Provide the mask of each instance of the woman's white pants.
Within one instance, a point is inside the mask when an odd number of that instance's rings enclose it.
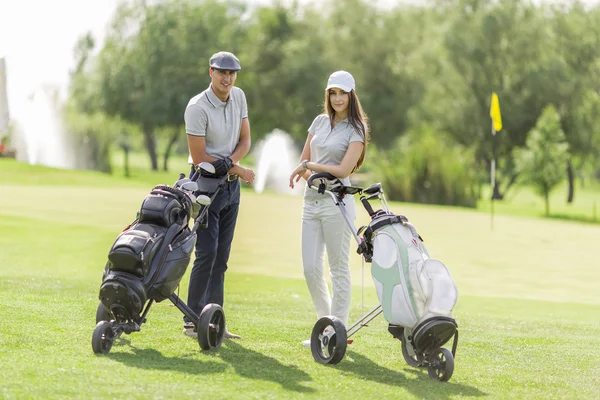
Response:
[[[332,198],[326,198],[315,201],[305,199],[303,208],[302,223],[302,258],[305,278],[318,318],[329,315],[337,317],[347,326],[351,302],[351,280],[349,264],[349,255],[350,241],[352,233],[339,208],[333,202]],[[324,272],[324,259],[325,249],[327,253],[332,286],[332,295],[330,295]],[[354,221],[356,213],[353,196],[347,196],[345,200],[346,208],[349,214],[350,221]]]

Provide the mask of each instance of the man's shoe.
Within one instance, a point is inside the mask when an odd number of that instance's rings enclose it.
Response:
[[[184,334],[189,337],[196,339],[198,338],[198,334],[195,330],[194,332],[193,326],[192,328],[184,328],[183,331]]]
[[[302,341],[302,345],[305,347],[310,347],[311,345],[311,340],[309,339]]]
[[[226,327],[223,337],[225,339],[241,339],[241,336],[234,334],[228,331]]]

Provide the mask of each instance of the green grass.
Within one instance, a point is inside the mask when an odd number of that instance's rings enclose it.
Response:
[[[169,173],[142,174],[130,180],[90,172],[53,170],[0,159],[0,348],[0,398],[261,398],[391,398],[398,399],[519,398],[596,398],[600,387],[600,295],[597,288],[600,226],[498,213],[492,231],[487,213],[461,209],[393,203],[393,210],[406,214],[423,235],[430,253],[447,264],[460,291],[454,314],[461,330],[454,375],[445,385],[428,379],[426,371],[408,367],[402,358],[399,343],[388,334],[382,316],[358,332],[343,361],[333,368],[315,363],[309,350],[299,344],[309,336],[316,317],[301,272],[300,251],[301,199],[268,193],[259,195],[245,189],[227,278],[225,310],[229,328],[244,337],[238,341],[228,341],[216,352],[201,352],[197,343],[181,334],[182,314],[167,301],[154,305],[141,332],[122,337],[107,356],[94,356],[91,345],[98,291],[106,253],[119,231],[130,222],[145,195],[154,184],[174,180]],[[362,315],[361,290],[362,267],[359,256],[352,256],[353,290],[351,321]],[[368,309],[378,304],[367,264],[365,268],[364,306]],[[189,273],[181,281],[180,296],[185,299]],[[360,211],[357,226],[367,222],[366,213]]]
[[[573,203],[567,203],[568,190],[566,181],[550,193],[550,219],[568,220],[600,224],[600,183],[588,180],[584,186],[577,180],[575,187]],[[520,216],[544,217],[545,207],[543,198],[534,193],[532,189],[528,187],[516,186],[511,189],[502,201],[494,201],[494,212],[500,214],[506,214]],[[490,199],[491,194],[489,190],[478,203],[478,209],[491,214],[492,206]]]

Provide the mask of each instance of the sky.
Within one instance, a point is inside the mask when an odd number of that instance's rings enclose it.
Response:
[[[5,57],[7,76],[7,88],[10,114],[19,114],[28,98],[35,90],[45,84],[56,85],[64,90],[68,82],[69,71],[73,66],[73,48],[79,36],[90,30],[98,38],[103,37],[103,32],[117,4],[117,0],[0,0],[0,57]]]
[[[7,72],[7,85],[9,109],[13,117],[19,116],[23,111],[28,98],[35,90],[46,84],[59,87],[64,92],[68,83],[69,70],[73,68],[73,48],[78,38],[90,30],[97,40],[102,41],[108,23],[119,1],[115,0],[0,0],[0,57],[5,57]],[[382,6],[410,0],[379,0],[378,4]],[[270,0],[247,0],[251,4],[268,4]],[[589,2],[596,2],[600,0],[585,0]]]

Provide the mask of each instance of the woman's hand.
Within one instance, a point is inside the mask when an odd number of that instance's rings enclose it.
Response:
[[[301,162],[294,170],[290,176],[289,185],[289,187],[293,189],[294,187],[294,183],[299,181],[305,174],[306,173],[306,169],[304,166],[304,162]]]

